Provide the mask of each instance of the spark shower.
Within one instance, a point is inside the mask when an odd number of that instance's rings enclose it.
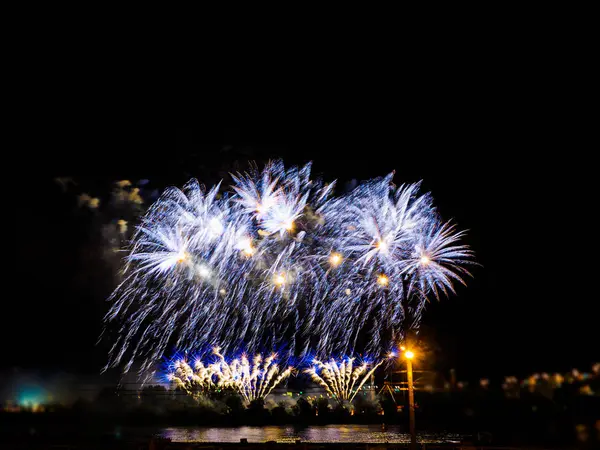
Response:
[[[473,253],[461,241],[464,233],[439,217],[430,194],[420,192],[420,183],[394,186],[391,175],[364,182],[350,192],[334,196],[334,184],[311,178],[311,164],[286,169],[282,161],[274,161],[260,170],[255,165],[247,173],[232,175],[233,184],[229,190],[219,184],[207,190],[194,178],[181,189],[169,187],[144,215],[130,244],[123,269],[123,280],[111,296],[112,305],[105,319],[106,329],[116,331],[107,367],[122,365],[125,372],[135,365],[141,374],[174,349],[193,352],[218,346],[228,353],[275,351],[285,359],[366,353],[379,360],[410,329],[418,326],[426,301],[454,292],[454,284],[470,274],[465,267],[473,262]]]

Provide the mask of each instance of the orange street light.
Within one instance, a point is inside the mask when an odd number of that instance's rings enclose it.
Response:
[[[407,368],[408,394],[409,392],[409,423],[411,438],[411,442],[410,446],[411,450],[416,450],[416,440],[415,421],[414,398],[413,372],[412,367],[412,360],[415,355],[411,350],[405,350],[404,355],[406,360]]]

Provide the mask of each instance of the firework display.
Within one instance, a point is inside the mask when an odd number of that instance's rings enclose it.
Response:
[[[167,378],[174,386],[183,390],[195,398],[209,391],[217,389],[232,389],[238,392],[246,403],[265,398],[278,385],[292,373],[293,368],[289,367],[281,372],[275,359],[276,353],[265,358],[260,354],[256,354],[251,362],[245,354],[228,362],[220,352],[220,348],[214,348],[213,353],[219,358],[215,363],[205,365],[201,360],[196,360],[193,369],[185,359],[177,359],[172,364],[172,371],[168,373]]]
[[[112,306],[105,319],[107,325],[117,330],[107,367],[122,364],[126,372],[134,365],[143,373],[174,348],[183,351],[222,345],[225,352],[279,350],[283,358],[366,352],[380,358],[392,343],[401,339],[406,329],[418,326],[426,300],[454,292],[454,284],[468,274],[465,266],[472,262],[472,252],[460,242],[464,234],[440,219],[429,194],[419,194],[420,184],[394,186],[391,175],[363,183],[350,192],[333,197],[334,184],[310,178],[311,165],[287,168],[278,160],[260,170],[255,166],[248,173],[234,175],[231,190],[219,185],[206,189],[194,179],[182,189],[170,188],[149,208],[133,236],[124,267],[124,279],[111,296]]]
[[[213,367],[204,365],[203,361],[197,361],[192,368],[185,359],[178,359],[172,363],[172,371],[167,374],[167,379],[174,387],[182,390],[193,397],[196,398],[205,393],[217,388],[218,384],[214,382],[214,372]]]
[[[366,362],[355,367],[353,358],[347,358],[340,361],[333,359],[325,363],[318,360],[313,361],[313,367],[305,370],[305,373],[309,374],[314,382],[324,388],[327,393],[339,402],[351,402],[364,384],[380,365],[384,362],[383,360],[376,364],[372,365],[369,371],[369,366]]]

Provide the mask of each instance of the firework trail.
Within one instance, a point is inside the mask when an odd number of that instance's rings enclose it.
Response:
[[[459,242],[464,234],[439,218],[429,194],[419,195],[419,184],[393,186],[392,175],[363,183],[347,194],[333,198],[334,183],[327,184],[310,178],[311,164],[286,169],[280,160],[267,165],[262,171],[255,167],[246,173],[233,175],[232,189],[222,189],[220,184],[208,190],[193,179],[182,190],[170,188],[150,207],[133,236],[124,268],[124,279],[111,296],[112,306],[104,321],[115,336],[107,367],[121,365],[127,372],[136,362],[139,373],[145,373],[172,348],[184,351],[213,347],[224,342],[224,352],[238,353],[243,350],[279,349],[284,359],[292,356],[367,353],[382,357],[391,343],[401,338],[406,329],[418,326],[426,300],[454,292],[453,283],[463,282],[466,264],[472,263],[472,252]]]
[[[218,359],[215,363],[205,365],[202,361],[195,362],[195,370],[184,360],[176,360],[173,365],[173,370],[166,377],[176,386],[196,398],[202,393],[215,389],[232,389],[238,392],[247,404],[258,399],[264,399],[278,385],[291,374],[294,368],[290,367],[281,372],[275,360],[277,354],[272,354],[265,358],[260,354],[255,355],[251,363],[245,354],[228,362],[218,347],[212,350]]]
[[[353,366],[354,358],[349,358],[338,361],[332,359],[328,362],[322,362],[318,360],[313,360],[313,367],[305,370],[305,373],[309,374],[314,382],[324,388],[328,394],[335,398],[338,402],[342,403],[346,401],[351,402],[364,384],[380,365],[384,362],[383,360],[368,369],[368,364],[364,363],[358,366]]]

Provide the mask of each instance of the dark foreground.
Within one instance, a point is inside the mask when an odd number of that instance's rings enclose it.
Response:
[[[50,415],[0,415],[0,449],[127,449],[192,449],[255,450],[261,448],[284,450],[302,449],[306,450],[327,449],[396,449],[408,448],[409,436],[406,424],[345,423],[254,425],[239,424],[235,426],[220,424],[206,426],[190,425],[152,424],[150,420],[144,423],[139,419],[135,425],[122,422],[109,422],[101,416],[75,417],[70,414],[60,420],[50,420]],[[540,439],[531,428],[527,434],[525,426],[518,430],[506,423],[499,422],[494,431],[467,431],[460,433],[446,431],[455,427],[443,428],[427,427],[422,423],[417,432],[418,448],[471,448],[600,449],[600,421],[594,427],[575,425],[575,432],[566,435],[554,434],[553,439]],[[205,424],[205,420],[197,420],[195,424]],[[503,426],[504,433],[496,432]]]
[[[124,428],[116,427],[109,430],[84,427],[19,428],[0,434],[0,450],[33,449],[86,449],[99,450],[108,449],[137,450],[199,449],[210,450],[257,450],[261,449],[280,450],[336,450],[409,449],[409,437],[405,430],[371,425],[329,425],[303,428],[287,427],[221,427]],[[448,433],[430,433],[420,432],[418,438],[417,449],[590,449],[597,448],[597,439],[575,442],[570,444],[560,443],[534,444],[529,443],[493,445],[485,434],[463,435]]]
[[[211,450],[260,450],[264,449],[275,450],[377,450],[410,449],[409,443],[379,443],[375,444],[359,443],[304,443],[300,441],[293,443],[278,443],[274,441],[269,441],[262,443],[195,443],[173,442],[160,438],[153,438],[145,441],[119,441],[106,442],[98,441],[59,443],[29,441],[5,443],[0,444],[3,450],[38,449],[68,449],[77,450],[81,449],[102,450],[106,449],[129,450],[190,450],[194,449]],[[417,444],[418,450],[433,449],[452,450],[456,449],[467,450],[499,450],[542,449],[546,447],[534,446],[508,447],[484,446],[470,442],[465,442],[454,444]],[[580,447],[560,447],[567,449],[576,449]]]
[[[59,448],[136,448],[149,448],[152,442],[152,448],[198,448],[204,448],[208,446],[220,448],[246,448],[260,446],[291,445],[298,449],[300,444],[313,448],[329,445],[347,445],[352,448],[364,445],[390,444],[401,447],[410,442],[410,434],[402,427],[397,425],[353,424],[338,424],[303,426],[286,425],[272,426],[205,427],[126,427],[96,428],[88,426],[76,427],[55,424],[54,426],[18,428],[0,433],[0,449],[9,444],[12,448],[44,448],[44,445]],[[458,444],[471,437],[447,432],[419,432],[417,436],[418,442],[426,445],[449,444]]]

